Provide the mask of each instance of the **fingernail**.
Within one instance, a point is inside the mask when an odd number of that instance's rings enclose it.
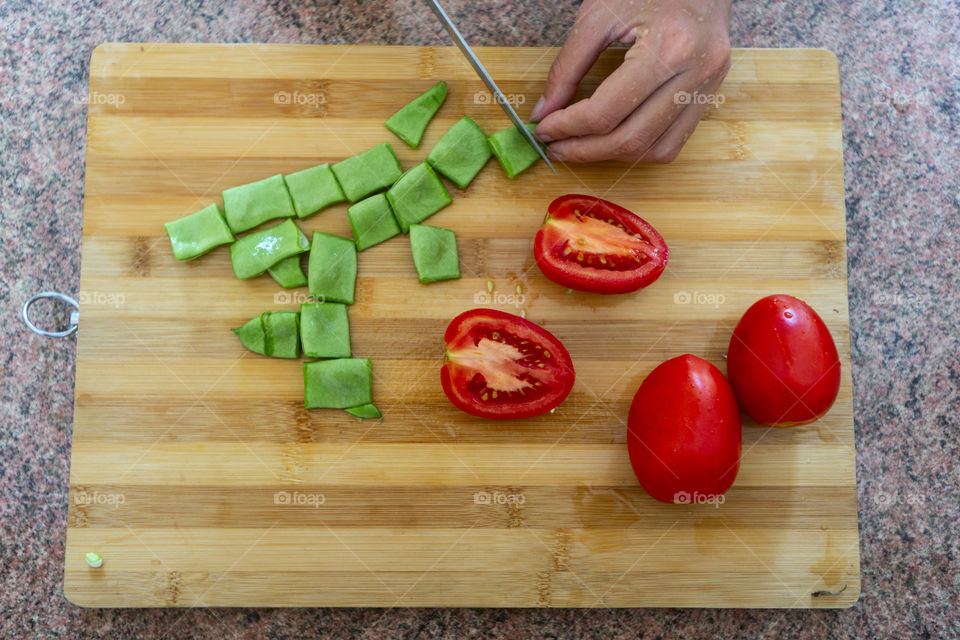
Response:
[[[544,143],[549,143],[554,141],[554,139],[548,135],[539,132],[535,130],[534,134],[537,139]]]
[[[536,103],[530,115],[530,120],[535,122],[540,120],[541,115],[541,111],[545,101],[544,97],[541,97]]]

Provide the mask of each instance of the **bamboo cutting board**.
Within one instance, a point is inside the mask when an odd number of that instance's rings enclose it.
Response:
[[[422,47],[108,44],[94,51],[91,70],[75,413],[64,590],[71,601],[85,606],[442,606],[607,607],[643,606],[842,607],[855,603],[860,590],[838,71],[833,55],[819,50],[737,50],[719,108],[712,107],[678,160],[667,167],[614,164],[561,167],[557,178],[541,163],[511,182],[493,159],[465,193],[449,186],[455,202],[428,222],[457,232],[464,276],[458,281],[419,285],[405,236],[361,253],[356,305],[349,308],[354,356],[374,359],[375,399],[385,420],[359,422],[341,411],[303,409],[300,363],[248,354],[229,330],[266,309],[296,309],[306,291],[284,292],[266,276],[245,282],[234,279],[226,247],[185,265],[175,262],[161,224],[219,200],[221,189],[349,156],[382,141],[391,141],[405,168],[422,159],[448,126],[467,113],[490,133],[508,124],[456,49]],[[798,295],[820,311],[837,341],[844,369],[839,399],[823,421],[795,429],[767,430],[745,422],[741,472],[722,505],[665,505],[648,498],[634,478],[627,458],[625,421],[633,394],[652,367],[689,351],[721,366],[733,326],[750,303],[773,292]],[[560,337],[572,355],[579,377],[570,398],[552,415],[516,422],[490,422],[468,416],[448,405],[439,383],[443,331],[452,316],[478,305],[524,313]],[[531,242],[550,199],[567,192],[595,193],[636,211],[660,230],[671,248],[669,268],[655,285],[633,295],[602,297],[567,292],[543,278],[532,261]],[[541,92],[555,50],[490,48],[478,53],[524,115]],[[440,79],[451,91],[418,151],[409,149],[381,125],[393,111]],[[336,205],[301,226],[350,236],[344,205]],[[607,52],[582,87],[588,93],[616,66],[621,53]],[[104,556],[99,570],[84,564],[87,550]]]

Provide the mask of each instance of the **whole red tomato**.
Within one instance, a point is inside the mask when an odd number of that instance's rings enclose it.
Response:
[[[729,346],[727,364],[729,379],[742,410],[759,424],[780,427],[787,427],[808,423],[824,415],[835,401],[840,385],[840,364],[837,349],[830,333],[821,317],[805,302],[789,295],[772,295],[759,300],[746,311],[735,329]]]
[[[701,358],[689,354],[677,357],[660,364],[646,377],[634,397],[628,419],[628,450],[633,469],[640,483],[653,498],[668,503],[696,503],[715,500],[729,489],[738,473],[741,447],[741,420],[736,400],[728,382],[717,368]]]

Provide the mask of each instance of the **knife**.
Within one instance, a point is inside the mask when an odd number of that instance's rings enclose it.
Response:
[[[484,84],[524,138],[537,152],[553,173],[558,174],[538,142],[526,127],[518,115],[506,99],[502,92],[476,56],[457,28],[437,0],[426,0],[431,9],[443,25],[457,46],[467,59]]]

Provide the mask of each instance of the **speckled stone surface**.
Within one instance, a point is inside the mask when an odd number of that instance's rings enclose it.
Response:
[[[445,44],[440,27],[425,28],[418,0],[382,3],[268,0],[149,2],[145,0],[7,0],[0,5],[2,44],[0,143],[0,296],[4,321],[0,330],[0,563],[0,637],[188,638],[192,637],[589,638],[769,637],[960,638],[958,435],[960,424],[960,297],[957,262],[960,251],[960,4],[953,0],[889,3],[860,0],[792,2],[742,0],[734,4],[732,42],[741,47],[826,47],[839,55],[842,79],[853,369],[855,393],[863,594],[852,610],[834,611],[708,610],[366,610],[346,609],[82,610],[64,600],[62,585],[75,351],[74,340],[48,340],[28,334],[16,314],[27,295],[47,288],[76,294],[79,277],[86,90],[90,52],[103,41]],[[446,7],[474,45],[559,45],[575,17],[577,2],[456,1]]]

